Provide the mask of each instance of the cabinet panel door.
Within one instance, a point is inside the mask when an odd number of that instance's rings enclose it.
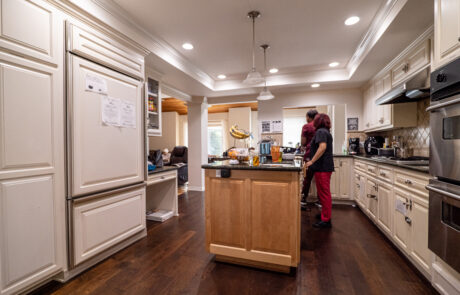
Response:
[[[62,19],[57,15],[57,11],[50,5],[44,1],[36,0],[2,0],[0,14],[0,47],[6,48],[50,63],[57,64],[61,62],[60,57],[63,44],[63,32]]]
[[[209,178],[210,186],[210,190],[214,192],[220,191],[220,194],[210,194],[205,196],[209,198],[210,214],[210,223],[212,226],[210,229],[210,243],[215,244],[234,247],[245,248],[246,244],[246,228],[247,224],[246,215],[246,211],[250,208],[246,208],[245,204],[247,204],[246,197],[247,199],[244,180],[240,179],[234,179],[230,180],[218,178]]]
[[[366,192],[366,186],[367,180],[365,176],[363,175],[361,175],[360,178],[360,193],[359,195],[364,209],[367,206],[366,201],[367,203]]]
[[[377,185],[374,179],[367,179],[366,188],[366,195],[368,203],[367,210],[367,211],[372,219],[376,220],[377,219],[378,209],[378,204]]]
[[[392,87],[391,84],[391,72],[388,72],[383,78],[383,94],[385,94],[389,91],[390,91]]]
[[[412,221],[411,228],[412,226],[411,235],[411,249],[410,254],[426,271],[430,272],[431,267],[432,263],[432,253],[428,247],[428,202],[424,200],[421,200],[416,197],[412,198],[412,205],[411,212],[410,216]]]
[[[144,229],[146,224],[145,213],[145,188],[135,190],[121,193],[105,197],[98,199],[74,204],[73,208],[74,252],[74,262],[77,264],[88,259]]]
[[[291,255],[296,252],[296,224],[297,220],[295,217],[298,213],[295,208],[290,205],[294,202],[288,199],[293,195],[291,191],[292,187],[289,182],[263,181],[259,181],[253,180],[251,186],[252,196],[251,203],[250,225],[252,228],[252,236],[248,246],[251,251],[257,251],[269,253],[275,253],[287,255]],[[292,216],[292,218],[283,218],[286,216]]]
[[[460,55],[459,51],[460,49],[460,1],[456,0],[436,0],[435,5],[435,36],[436,48],[437,66]]]
[[[49,175],[0,181],[0,243],[1,247],[0,258],[1,292],[13,291],[28,285],[45,277],[59,270],[61,266],[58,262],[57,250],[58,244],[55,229],[55,206],[53,177]]]
[[[392,87],[394,87],[401,83],[406,77],[407,75],[407,71],[406,71],[408,63],[407,60],[403,60],[398,64],[391,70],[392,80]]]
[[[129,77],[76,56],[71,56],[70,60],[71,64],[69,79],[72,85],[69,95],[69,105],[71,112],[70,122],[71,136],[71,153],[70,161],[72,184],[72,195],[76,196],[115,188],[143,181],[144,177],[144,134],[143,129],[144,123],[142,87],[142,83]],[[86,91],[86,82],[87,77],[97,77],[106,82],[109,97],[118,98],[133,104],[135,111],[135,119],[133,128],[129,127],[118,127],[104,124],[101,117],[102,111],[102,95],[96,92]]]
[[[340,196],[339,189],[340,187],[338,181],[339,183],[340,177],[340,169],[339,167],[335,167],[335,171],[331,174],[330,185],[331,197],[333,198],[337,198]]]
[[[409,66],[408,71],[408,75],[415,72],[420,69],[427,65],[430,61],[430,44],[429,40],[424,41],[420,46],[413,50],[413,51],[407,58]]]
[[[347,160],[339,160],[340,166],[339,174],[340,176],[338,180],[339,184],[339,194],[340,198],[350,198],[350,168],[349,161]]]
[[[353,192],[354,194],[354,198],[358,204],[358,205],[362,206],[362,202],[360,194],[361,190],[360,185],[360,178],[361,176],[359,174],[355,173],[354,184],[354,188]]]
[[[391,227],[392,205],[393,201],[392,186],[383,183],[379,183],[378,190],[378,220],[377,222],[381,227],[384,230],[389,234],[391,234]]]
[[[396,243],[405,251],[409,254],[410,238],[410,227],[406,220],[406,215],[397,210],[396,209],[396,205],[392,207],[395,208],[393,216],[394,220],[393,221],[394,230],[393,228],[393,236]],[[394,189],[394,200],[395,204],[399,200],[400,202],[407,203],[409,202],[409,198],[407,198],[405,194],[397,189]]]

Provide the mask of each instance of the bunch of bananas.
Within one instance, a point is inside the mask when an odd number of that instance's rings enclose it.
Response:
[[[244,139],[249,137],[250,135],[250,133],[243,130],[238,129],[238,126],[233,124],[229,130],[231,136],[237,139]]]

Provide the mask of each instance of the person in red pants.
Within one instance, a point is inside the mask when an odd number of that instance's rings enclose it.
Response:
[[[331,123],[329,116],[326,114],[321,113],[316,116],[313,122],[316,132],[311,142],[311,146],[310,155],[313,155],[311,160],[305,163],[305,170],[313,170],[317,189],[318,197],[322,206],[321,215],[317,218],[321,220],[312,225],[317,228],[329,228],[332,226],[331,219],[332,199],[330,189],[330,180],[333,170],[334,172],[333,153],[333,139],[330,133]]]

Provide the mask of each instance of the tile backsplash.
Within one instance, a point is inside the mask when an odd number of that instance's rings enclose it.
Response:
[[[430,133],[429,114],[426,110],[430,103],[430,99],[428,98],[417,102],[417,127],[401,128],[392,130],[369,133],[368,135],[376,136],[377,135],[390,138],[390,143],[394,135],[402,137],[406,147],[409,148],[414,156],[429,156],[429,143]],[[348,132],[348,138],[353,137],[360,137],[360,142],[364,142],[367,135],[361,132]]]
[[[402,137],[405,144],[409,149],[411,149],[414,156],[429,156],[429,145],[430,131],[429,114],[426,110],[430,103],[430,99],[428,98],[417,102],[417,127],[403,128],[397,129],[381,132],[376,133],[373,135],[380,135],[384,137],[389,137],[391,143],[392,136],[398,136]]]

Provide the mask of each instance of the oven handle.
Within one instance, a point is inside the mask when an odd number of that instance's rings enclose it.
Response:
[[[446,196],[453,198],[460,201],[460,196],[447,191],[442,190],[431,185],[426,185],[426,189],[430,191],[432,191],[440,194]]]
[[[430,111],[440,108],[441,108],[452,105],[453,104],[460,103],[460,98],[455,98],[457,99],[453,99],[453,100],[441,103],[431,106],[426,109],[427,112]]]

